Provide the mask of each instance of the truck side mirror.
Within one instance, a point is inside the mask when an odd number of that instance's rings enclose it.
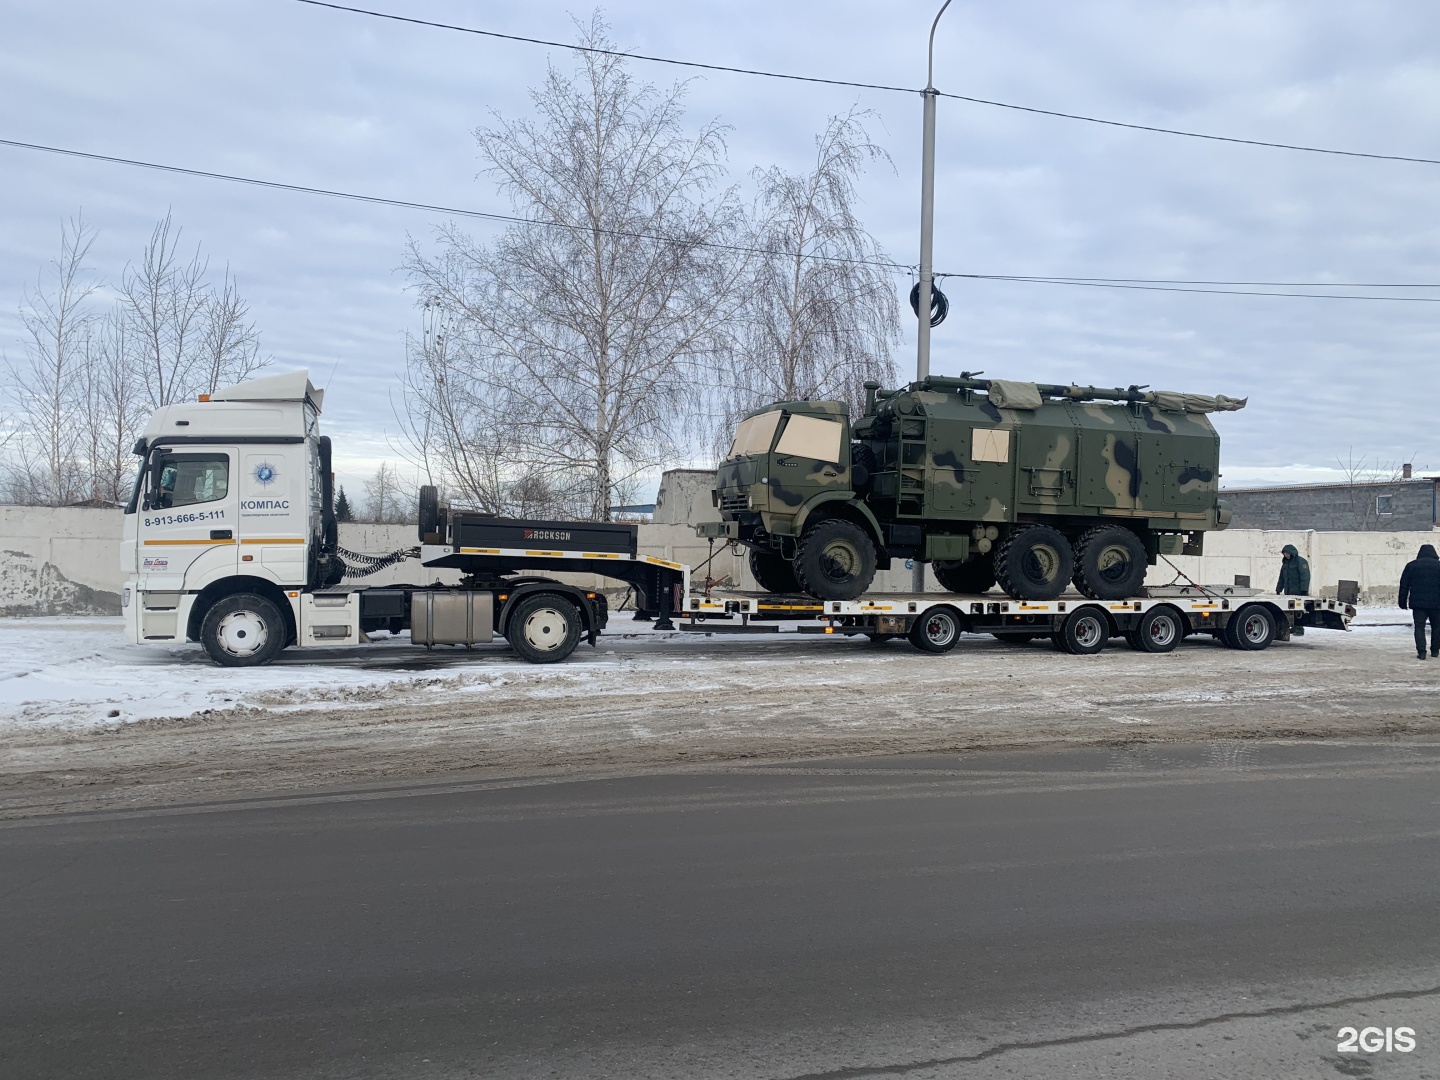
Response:
[[[156,453],[149,463],[147,488],[142,509],[149,510],[161,509],[161,487],[164,465],[164,454]]]

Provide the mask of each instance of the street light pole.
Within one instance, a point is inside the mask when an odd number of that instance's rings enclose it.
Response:
[[[933,241],[936,103],[937,92],[933,84],[933,57],[935,32],[941,17],[952,1],[945,0],[932,23],[928,48],[927,82],[923,94],[921,225],[917,318],[917,380],[923,380],[930,375],[931,301],[933,285]],[[913,571],[913,592],[925,591],[925,564],[916,558]]]

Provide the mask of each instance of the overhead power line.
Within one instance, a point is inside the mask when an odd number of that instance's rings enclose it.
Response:
[[[790,81],[852,87],[890,92],[921,94],[923,89],[802,75],[685,60],[536,38],[405,16],[321,0],[295,0],[301,4],[392,21],[498,39],[676,66],[749,75]],[[974,104],[1101,125],[1203,140],[1327,155],[1440,166],[1440,160],[1413,156],[1364,152],[1220,135],[1108,119],[945,92],[936,92],[941,96]]]
[[[518,216],[302,185],[0,138],[0,146],[43,152],[62,156],[308,195],[515,224],[575,231],[592,232],[591,226],[541,220]],[[1170,281],[1165,279],[1117,279],[936,272],[936,279],[950,278],[1177,292],[1331,299],[1374,300],[1409,302],[1440,302],[1439,298],[1303,293],[1184,287],[1199,284],[1254,284],[1278,287],[1403,288],[1440,288],[1437,284],[1286,283],[1280,282],[1247,283]],[[707,249],[759,255],[780,255],[877,267],[893,273],[914,274],[913,265],[877,259],[855,259],[821,254],[780,251],[744,245],[686,241]],[[628,230],[601,229],[606,235],[663,242],[679,242],[679,238]]]

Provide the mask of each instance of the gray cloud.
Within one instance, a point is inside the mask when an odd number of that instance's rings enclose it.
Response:
[[[0,46],[0,136],[474,209],[508,210],[483,178],[469,131],[493,110],[522,113],[547,61],[569,65],[566,53],[322,11],[282,0],[245,3],[146,2],[122,8],[89,0],[11,0]],[[1133,132],[941,100],[936,265],[947,271],[1262,280],[1440,282],[1433,203],[1440,167],[1341,159]],[[1196,3],[986,4],[956,0],[937,35],[937,84],[944,90],[1120,119],[1249,137],[1434,157],[1440,107],[1439,14],[1430,4]],[[951,280],[954,314],[935,336],[934,369],[1251,395],[1247,411],[1220,419],[1229,480],[1299,476],[1354,452],[1440,469],[1429,390],[1440,312],[1433,305],[1199,296]],[[0,149],[0,339],[12,350],[20,290],[54,249],[60,220],[81,208],[102,231],[93,262],[113,278],[168,207],[217,264],[229,263],[251,302],[269,351],[332,382],[327,419],[352,477],[383,456],[404,331],[415,319],[397,267],[406,234],[427,235],[430,216]],[[640,51],[748,66],[918,86],[932,4],[662,4],[632,0],[607,6],[618,42]],[[910,262],[917,247],[919,98],[708,73],[690,83],[691,116],[730,122],[732,179],[741,184],[752,165],[803,166],[825,117],[857,103],[881,114],[876,132],[895,158],[896,173],[877,168],[864,181],[866,219],[894,257]],[[433,0],[392,10],[515,33],[568,40],[573,3],[475,4]],[[665,83],[688,73],[637,61],[637,76]],[[902,371],[913,367],[913,335],[898,354]]]

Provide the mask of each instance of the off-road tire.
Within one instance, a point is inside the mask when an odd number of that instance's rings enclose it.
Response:
[[[1052,600],[1061,595],[1073,579],[1074,557],[1069,541],[1057,530],[1047,525],[1027,525],[1014,530],[1003,539],[996,551],[994,560],[997,582],[1006,594],[1017,600]]]
[[[1149,653],[1167,653],[1173,651],[1184,637],[1184,618],[1178,610],[1168,605],[1161,605],[1146,611],[1127,635],[1127,643],[1137,650]]]
[[[1091,528],[1081,535],[1074,546],[1074,564],[1073,583],[1084,596],[1101,600],[1118,600],[1137,596],[1143,587],[1148,566],[1145,544],[1134,532],[1122,526],[1104,525]]]
[[[1054,636],[1055,643],[1060,650],[1073,655],[1089,655],[1101,652],[1108,642],[1110,631],[1109,622],[1104,610],[1092,605],[1078,607],[1068,615],[1060,629]]]
[[[759,587],[764,591],[781,594],[793,594],[801,591],[792,563],[777,552],[756,550],[752,548],[749,553],[748,562],[751,573]]]
[[[1229,647],[1243,651],[1260,651],[1272,644],[1277,634],[1275,616],[1261,604],[1246,604],[1236,611],[1224,628],[1223,639]]]
[[[851,489],[858,493],[868,488],[878,468],[878,461],[874,450],[864,443],[854,442],[851,446]]]
[[[439,538],[439,496],[437,487],[432,485],[422,485],[419,490],[417,505],[418,536],[421,543],[442,542]]]
[[[856,599],[870,587],[874,577],[877,559],[873,543],[861,527],[843,518],[828,518],[810,526],[798,542],[793,566],[798,583],[804,592],[821,600],[840,601]]]
[[[928,610],[914,622],[908,636],[916,648],[927,653],[938,654],[947,652],[954,648],[963,630],[963,625],[959,613],[947,606],[937,606]]]
[[[993,558],[986,552],[967,562],[960,563],[940,561],[930,563],[937,582],[947,591],[959,594],[976,595],[988,592],[997,583]]]
[[[265,597],[250,593],[237,593],[222,598],[210,607],[201,622],[200,639],[206,651],[217,664],[229,667],[247,667],[268,664],[289,642],[289,627],[277,606]]]
[[[522,599],[510,615],[506,624],[505,638],[517,655],[530,663],[554,663],[566,659],[578,645],[582,630],[581,615],[572,601],[553,593],[540,593]]]

